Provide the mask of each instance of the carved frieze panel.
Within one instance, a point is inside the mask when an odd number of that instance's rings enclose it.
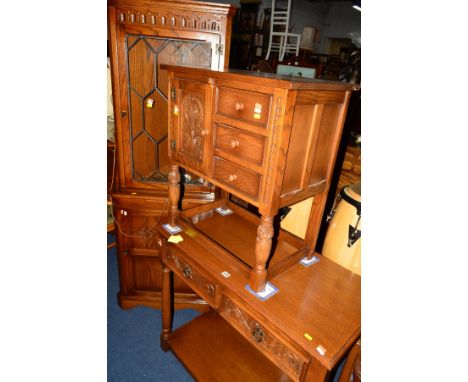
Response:
[[[212,305],[214,305],[216,289],[214,285],[204,277],[198,273],[197,269],[194,269],[188,264],[171,251],[168,251],[166,262],[168,263],[168,265],[172,264],[171,268],[175,267],[180,275],[182,279],[186,281],[190,287],[193,287],[196,292],[205,300]]]
[[[239,328],[241,332],[253,341],[259,347],[275,358],[279,362],[278,366],[291,376],[294,380],[298,380],[302,372],[305,363],[292,351],[284,345],[276,338],[263,328],[253,319],[236,306],[227,296],[222,296],[219,313],[227,320]]]
[[[198,16],[183,13],[177,14],[170,12],[166,12],[162,11],[158,12],[144,11],[139,11],[132,9],[117,8],[117,22],[120,24],[135,24],[159,27],[162,28],[209,32],[221,32],[221,27],[224,20],[225,16],[214,14],[209,14]]]

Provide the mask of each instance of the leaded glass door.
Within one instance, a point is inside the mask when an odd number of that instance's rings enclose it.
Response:
[[[127,35],[126,42],[129,124],[130,162],[133,182],[151,183],[166,182],[169,169],[167,130],[167,120],[168,80],[166,71],[159,68],[159,65],[163,63],[211,68],[213,63],[213,41],[205,41],[189,40],[138,35]],[[185,180],[194,183],[203,181],[196,177],[187,176]]]

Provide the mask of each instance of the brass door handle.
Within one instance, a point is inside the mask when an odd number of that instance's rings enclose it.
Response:
[[[182,271],[183,275],[186,279],[191,278],[192,274],[192,270],[191,270],[190,266],[186,265],[184,265],[182,269]]]
[[[257,325],[253,328],[252,335],[253,337],[256,342],[261,342],[263,339],[265,335],[261,327]]]

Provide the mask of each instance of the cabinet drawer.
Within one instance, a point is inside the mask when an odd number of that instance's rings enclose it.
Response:
[[[254,172],[218,157],[214,155],[214,178],[231,187],[255,199],[258,199],[259,190],[261,182],[261,176]]]
[[[266,140],[264,137],[243,131],[239,129],[219,124],[215,124],[215,149],[256,165],[261,167],[263,164]]]
[[[261,126],[266,128],[270,108],[271,96],[265,94],[222,87],[217,87],[217,113],[238,120],[242,120],[246,122]]]
[[[205,276],[201,274],[199,270],[191,264],[186,261],[176,252],[174,250],[168,249],[165,259],[165,263],[169,266],[174,273],[187,283],[188,286],[192,289],[209,304],[215,308],[216,296],[216,288],[215,283],[209,280]]]
[[[234,301],[225,295],[222,294],[219,312],[223,318],[224,318],[263,353],[276,364],[282,370],[295,381],[299,381],[307,365],[307,360],[295,352],[278,338],[259,324],[259,323],[248,314],[237,306]]]

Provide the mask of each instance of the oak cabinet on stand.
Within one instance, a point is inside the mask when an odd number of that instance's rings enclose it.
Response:
[[[174,238],[161,223],[156,227],[161,240],[158,244],[163,258],[162,301],[163,329],[161,335],[162,347],[171,349],[197,381],[327,381],[331,373],[360,338],[360,277],[317,253],[315,247],[351,92],[357,89],[356,85],[232,70],[218,70],[162,65],[169,73],[169,152],[171,167],[169,175],[169,215],[160,222],[181,228]],[[173,332],[171,326],[171,273],[182,279],[208,303],[211,309]],[[212,202],[180,211],[179,166],[224,190],[223,197]],[[279,208],[314,197],[304,240],[280,228],[276,219]],[[258,208],[257,215],[232,202],[229,194]]]
[[[159,66],[164,63],[197,66],[212,69],[218,69],[228,65],[229,55],[231,24],[234,9],[231,5],[187,0],[178,1],[164,0],[109,0],[108,5],[108,34],[111,58],[112,88],[116,130],[116,155],[118,174],[112,194],[114,216],[116,220],[117,247],[120,281],[119,304],[125,308],[140,304],[160,308],[161,294],[161,256],[156,246],[157,236],[155,228],[161,216],[167,212],[168,202],[167,186],[169,170],[167,119],[167,105],[169,94],[167,72]],[[214,187],[198,176],[186,172],[184,176],[186,201],[184,207],[206,203],[214,200]],[[175,283],[175,308],[191,306],[198,308],[206,304],[177,277]]]

